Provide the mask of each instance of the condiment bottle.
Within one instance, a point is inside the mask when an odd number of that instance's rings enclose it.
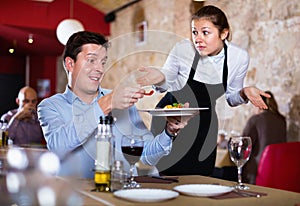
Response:
[[[124,171],[123,166],[123,162],[118,160],[117,160],[113,162],[115,163],[114,164],[112,168],[111,177],[111,191],[113,192],[118,190],[123,189],[123,186],[126,180],[126,173]]]
[[[96,139],[96,152],[95,169],[94,180],[97,192],[98,191],[105,192],[109,192],[110,190],[111,172],[111,167],[113,160],[113,154],[114,140],[112,132],[113,117],[111,116],[106,116],[104,119],[101,115],[100,120],[98,126],[98,131],[95,137]]]

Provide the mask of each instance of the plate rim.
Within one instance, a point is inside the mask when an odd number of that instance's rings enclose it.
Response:
[[[138,188],[136,189],[126,189],[120,190],[113,192],[113,194],[115,197],[130,201],[137,202],[158,202],[165,201],[171,199],[177,198],[180,195],[179,192],[172,190],[167,189],[151,188]],[[162,192],[167,192],[174,195],[167,197],[163,198],[137,198],[125,196],[122,196],[118,195],[118,193],[126,191],[135,191],[138,190],[148,192],[151,190],[152,191]]]
[[[174,108],[168,109],[162,108],[146,109],[138,109],[138,111],[145,112],[170,112],[177,111],[175,112],[186,111],[192,111],[207,110],[210,108],[208,107],[199,107],[195,108]]]
[[[148,112],[150,115],[155,116],[191,116],[198,112],[199,112],[202,110],[207,110],[210,108],[206,107],[200,107],[198,108],[179,108],[167,109],[163,108],[149,109],[138,109],[139,112]]]
[[[212,197],[217,196],[228,193],[234,190],[234,188],[230,186],[223,185],[211,184],[185,184],[181,185],[177,185],[172,189],[182,194],[190,196],[207,197]],[[178,190],[179,187],[188,186],[196,186],[194,185],[205,186],[213,186],[217,187],[228,188],[228,191],[221,192],[215,193],[205,193],[207,194],[201,193],[202,194],[195,192],[188,192],[180,190]]]

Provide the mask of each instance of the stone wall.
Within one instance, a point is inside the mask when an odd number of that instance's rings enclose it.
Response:
[[[232,41],[249,51],[251,59],[245,85],[255,85],[261,89],[272,91],[278,101],[280,112],[287,117],[288,125],[288,135],[289,141],[300,141],[300,80],[300,49],[300,8],[297,0],[286,1],[282,0],[237,0],[233,1],[227,0],[220,1],[214,0],[208,0],[204,4],[212,4],[222,9],[226,14],[232,28],[233,37]],[[152,0],[144,0],[117,13],[116,20],[111,23],[111,36],[107,37],[111,40],[111,47],[108,54],[109,55],[108,70],[102,84],[103,87],[112,88],[127,75],[138,67],[145,66],[152,66],[161,67],[173,45],[182,38],[190,38],[190,15],[203,4],[190,0],[174,0],[170,1]],[[233,130],[241,132],[247,120],[251,116],[253,107],[250,103],[233,108],[228,107],[223,97],[218,102],[217,109],[219,114],[220,128],[229,131]],[[147,97],[141,100],[137,106],[141,108],[153,108],[162,95],[155,95],[151,97]],[[136,42],[139,38],[136,26],[143,21],[147,23],[145,42],[140,43]],[[151,120],[150,115],[142,113],[145,122],[149,127]]]
[[[228,16],[233,30],[233,41],[248,50],[251,58],[249,69],[245,85],[255,85],[261,89],[272,91],[278,103],[280,112],[286,116],[288,125],[288,135],[289,141],[300,141],[300,124],[300,106],[299,101],[300,81],[300,64],[299,60],[300,54],[300,10],[299,3],[295,0],[287,2],[282,0],[262,1],[238,0],[240,1],[225,1],[221,4],[214,4],[224,10]],[[234,125],[228,126],[238,131],[242,131],[241,123],[245,122],[251,114],[252,104],[247,104],[234,109],[228,122]],[[222,121],[227,122],[227,120]]]

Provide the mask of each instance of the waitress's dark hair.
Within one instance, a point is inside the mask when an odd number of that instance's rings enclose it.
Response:
[[[210,5],[200,8],[195,14],[193,14],[191,19],[192,21],[195,20],[202,18],[204,18],[208,20],[214,24],[218,29],[220,34],[221,34],[224,29],[228,29],[228,34],[226,38],[229,42],[231,40],[231,36],[230,27],[226,16],[224,12],[220,9],[214,6]]]
[[[107,39],[102,35],[94,32],[84,31],[79,31],[81,32],[74,33],[68,40],[65,47],[63,54],[63,60],[65,64],[65,58],[68,57],[72,58],[76,63],[77,56],[82,50],[82,46],[86,44],[94,44],[101,45],[107,49],[109,47],[109,43]]]

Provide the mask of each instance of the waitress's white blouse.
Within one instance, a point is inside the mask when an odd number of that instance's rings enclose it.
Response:
[[[164,84],[156,88],[161,91],[176,91],[182,89],[187,82],[192,65],[195,54],[195,48],[192,42],[188,39],[184,39],[176,44],[171,51],[162,69],[166,79]],[[249,55],[246,51],[233,44],[226,41],[227,49],[227,61],[228,69],[227,90],[225,95],[228,103],[231,106],[236,106],[245,102],[238,92],[243,88],[244,79],[246,75],[249,63]],[[222,82],[223,65],[225,56],[224,55],[224,48],[218,55],[210,57],[200,57],[195,73],[194,80],[209,84],[218,84]]]

